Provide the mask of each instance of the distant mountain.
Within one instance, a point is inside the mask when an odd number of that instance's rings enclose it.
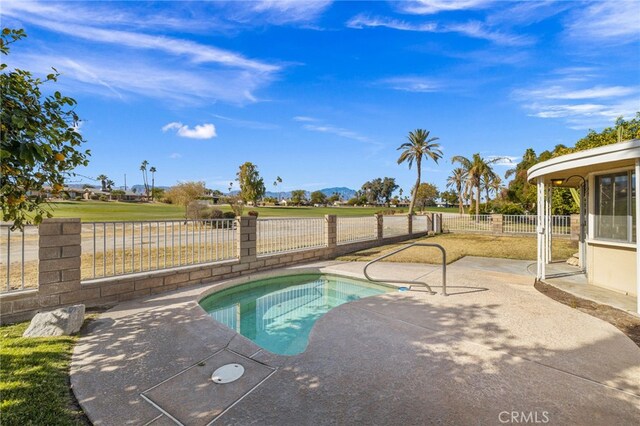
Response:
[[[332,187],[330,188],[321,189],[320,191],[324,193],[325,195],[330,196],[335,193],[339,194],[342,199],[346,201],[354,197],[356,193],[356,191],[352,189],[345,187]]]
[[[335,193],[339,194],[342,200],[346,201],[354,197],[357,191],[346,187],[332,187],[319,190],[327,196],[331,196]],[[265,197],[275,198],[280,199],[289,199],[291,196],[291,191],[265,191]],[[239,190],[235,190],[230,192],[233,195],[239,194]],[[312,191],[305,191],[308,200]]]

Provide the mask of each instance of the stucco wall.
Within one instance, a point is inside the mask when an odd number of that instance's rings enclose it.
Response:
[[[631,295],[637,296],[636,279],[636,250],[632,248],[607,245],[590,242],[587,245],[587,271],[589,284],[595,285]]]

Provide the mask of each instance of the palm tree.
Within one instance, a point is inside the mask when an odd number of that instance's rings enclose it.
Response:
[[[495,157],[488,160],[481,157],[479,153],[474,153],[471,159],[461,156],[454,156],[452,159],[452,163],[459,163],[466,172],[469,186],[476,189],[475,200],[476,208],[475,208],[477,216],[480,210],[479,206],[480,202],[481,190],[483,176],[489,175],[494,173],[491,165],[504,159],[504,157]]]
[[[409,214],[413,214],[414,207],[417,195],[417,192],[421,182],[421,167],[423,157],[430,158],[437,163],[443,155],[439,144],[434,142],[440,138],[436,137],[429,138],[430,132],[423,129],[417,129],[409,133],[407,138],[409,142],[403,143],[397,150],[403,150],[396,163],[400,164],[406,161],[410,169],[415,160],[417,173],[417,179],[412,191],[412,197],[409,208]]]
[[[449,188],[455,188],[458,197],[459,203],[459,213],[462,214],[464,213],[464,196],[463,192],[466,192],[467,174],[465,169],[458,167],[453,170],[451,176],[448,177],[446,187]]]
[[[154,165],[148,170],[151,172],[152,176],[151,195],[151,201],[155,200],[154,199],[155,181],[155,176],[154,178],[155,173],[157,170]]]
[[[112,189],[115,184],[115,182],[113,180],[109,179],[107,179],[106,183],[106,187],[108,191],[112,191]]]
[[[101,190],[104,192],[108,191],[107,190],[107,183],[108,177],[104,174],[97,176],[97,178],[95,178],[101,182]]]
[[[147,168],[148,164],[149,164],[147,160],[144,160],[141,164],[140,169],[142,173],[143,177],[143,182],[147,199],[148,199],[149,195],[149,190],[147,176]]]
[[[501,191],[504,187],[502,184],[502,179],[496,174],[491,180],[489,183],[489,188],[490,186],[491,191],[493,191],[495,198],[499,198],[498,197]]]
[[[279,176],[278,175],[273,183],[274,189],[274,191],[278,184],[283,182],[282,178]],[[279,202],[279,194],[276,194]]]

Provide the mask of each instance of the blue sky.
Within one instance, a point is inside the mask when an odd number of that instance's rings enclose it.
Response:
[[[225,189],[242,162],[254,161],[271,190],[276,175],[284,179],[278,190],[303,189],[312,190],[333,186],[359,188],[365,180],[390,175],[408,192],[415,179],[414,170],[396,164],[397,149],[411,129],[424,128],[439,137],[446,157],[437,165],[429,161],[424,168],[424,179],[443,189],[453,155],[509,156],[517,160],[528,146],[539,152],[560,143],[571,145],[591,128],[598,130],[610,124],[619,116],[632,117],[640,108],[640,18],[638,1],[586,2],[554,1],[515,2],[475,0],[395,2],[268,1],[192,2],[96,2],[1,2],[3,26],[24,27],[29,37],[14,46],[8,64],[43,74],[55,67],[62,75],[56,88],[77,99],[82,133],[92,154],[90,165],[77,171],[92,178],[103,172],[121,186],[126,172],[128,185],[141,183],[139,164],[145,159],[157,168],[156,185],[170,185],[187,180],[204,180],[210,188]]]

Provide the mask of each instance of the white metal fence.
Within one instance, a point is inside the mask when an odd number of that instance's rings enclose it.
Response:
[[[337,244],[344,244],[361,241],[373,240],[377,238],[377,219],[373,216],[367,216],[363,217],[337,217]]]
[[[503,215],[503,233],[528,234],[533,234],[537,232],[537,216],[533,215]],[[571,227],[571,217],[568,215],[552,215],[551,219],[552,235],[570,235]]]
[[[443,224],[443,229],[450,231],[461,231],[484,232],[491,232],[492,215],[455,214],[442,214]]]
[[[124,222],[102,222],[82,223],[82,267],[81,276],[82,280],[122,275],[138,272],[158,270],[182,266],[226,260],[237,258],[236,241],[236,219],[215,219],[211,220],[187,220]]]
[[[39,250],[38,243],[38,230],[37,226],[25,226],[24,231],[18,230],[11,231],[11,225],[0,225],[0,292],[5,292],[18,291],[30,288],[36,288],[38,285],[38,254]]]
[[[404,215],[400,216],[383,216],[383,238],[393,236],[404,235],[408,234],[408,217]]]
[[[326,245],[325,232],[325,218],[266,218],[257,220],[257,254],[262,255],[292,251],[311,248],[323,247]]]

